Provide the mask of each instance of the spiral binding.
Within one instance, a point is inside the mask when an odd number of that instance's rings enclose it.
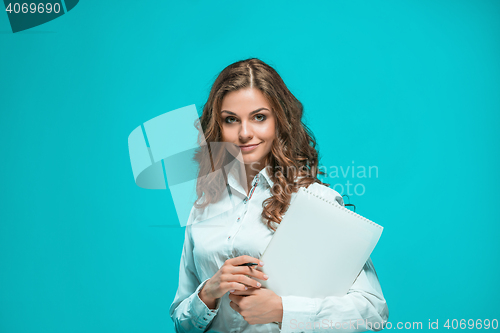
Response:
[[[355,216],[379,228],[383,229],[382,226],[381,226],[366,218],[342,206],[338,204],[334,204],[334,203],[318,195],[303,187],[299,189],[302,190],[307,193],[316,197],[330,204]]]

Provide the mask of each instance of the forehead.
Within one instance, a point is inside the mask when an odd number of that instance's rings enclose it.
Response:
[[[237,113],[241,112],[242,113],[250,112],[263,107],[267,108],[271,111],[271,106],[269,102],[262,92],[255,88],[249,88],[245,89],[242,89],[228,93],[224,97],[222,101],[222,106],[221,110],[225,110],[230,111]]]

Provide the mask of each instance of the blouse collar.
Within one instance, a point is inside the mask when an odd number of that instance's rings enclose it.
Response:
[[[236,158],[225,167],[228,177],[228,185],[242,193],[246,195],[247,191],[244,190],[242,183],[246,185],[244,182],[246,178],[244,164],[237,159]],[[271,179],[270,171],[271,167],[264,167],[258,172],[252,182],[252,187],[258,179],[259,182],[266,181],[268,185],[271,189],[274,183]]]

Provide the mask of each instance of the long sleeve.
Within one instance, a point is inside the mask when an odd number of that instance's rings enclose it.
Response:
[[[181,257],[179,273],[179,285],[173,302],[170,307],[170,315],[174,323],[176,332],[182,333],[187,332],[204,332],[210,325],[217,313],[220,305],[220,299],[217,300],[216,309],[212,310],[208,308],[204,302],[199,297],[199,293],[208,279],[200,282],[196,273],[193,256],[193,246],[190,234],[191,225],[187,224],[185,231],[185,238]]]
[[[331,296],[322,299],[292,296],[282,296],[283,312],[283,318],[280,332],[285,333],[310,331],[319,328],[323,331],[329,329],[344,332],[361,332],[369,330],[376,331],[383,329],[388,319],[389,314],[387,304],[384,298],[371,258],[369,258],[347,294],[341,297]]]
[[[349,332],[378,331],[383,329],[388,319],[389,313],[373,263],[369,257],[347,294],[341,297],[333,296],[322,298],[312,298],[293,296],[282,296],[283,314],[281,333],[334,330],[338,332]],[[340,205],[344,206],[342,198],[337,192],[329,189],[321,189],[324,195],[336,200]]]

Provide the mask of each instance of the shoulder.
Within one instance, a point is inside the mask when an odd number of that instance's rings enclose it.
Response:
[[[191,209],[187,223],[187,225],[191,225],[195,224],[201,220],[203,220],[204,212],[205,214],[207,210],[207,206],[206,206],[202,208],[198,208],[193,205]],[[210,206],[210,205],[211,204],[207,205]]]
[[[339,203],[342,207],[344,204],[342,196],[335,190],[327,186],[319,184],[320,183],[313,183],[307,187],[308,190],[330,201]]]

